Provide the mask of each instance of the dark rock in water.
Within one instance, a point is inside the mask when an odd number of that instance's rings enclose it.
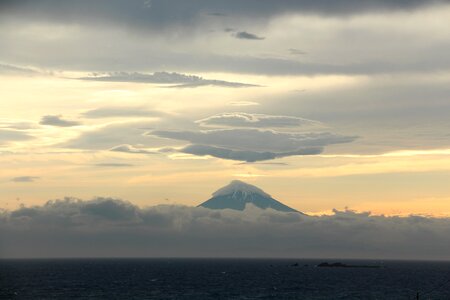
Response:
[[[297,263],[293,263],[295,264],[291,264],[291,267],[297,267],[300,265]]]
[[[332,263],[324,262],[319,264],[318,263],[317,267],[322,267],[341,268],[380,268],[380,266],[374,265],[349,265],[339,262]]]
[[[244,210],[247,204],[252,204],[257,207],[263,209],[271,208],[272,209],[285,212],[298,212],[298,211],[274,199],[268,194],[257,187],[238,180],[234,180],[228,185],[220,189],[214,193],[212,198],[199,205],[199,206],[211,209],[223,209]]]

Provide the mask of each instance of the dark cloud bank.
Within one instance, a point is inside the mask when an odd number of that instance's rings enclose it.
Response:
[[[413,216],[398,217],[373,216],[368,213],[358,213],[351,211],[335,211],[332,216],[310,217],[295,213],[283,213],[271,210],[261,210],[250,205],[244,212],[225,210],[218,211],[197,207],[159,205],[146,208],[140,208],[128,202],[107,198],[98,198],[88,201],[67,198],[63,200],[50,201],[43,206],[25,207],[0,213],[0,257],[105,257],[109,256],[134,257],[285,257],[389,258],[416,259],[450,259],[450,219]]]
[[[280,14],[289,13],[309,13],[323,15],[331,15],[346,16],[363,12],[395,10],[410,10],[438,3],[445,3],[445,0],[380,0],[364,1],[348,0],[330,1],[320,0],[316,1],[306,0],[249,0],[245,1],[235,0],[224,1],[220,0],[195,0],[191,1],[179,0],[153,0],[149,7],[144,1],[136,0],[125,1],[121,0],[81,0],[77,1],[61,0],[23,0],[15,1],[8,0],[0,2],[0,14],[8,14],[29,19],[43,19],[47,21],[60,21],[86,23],[125,23],[129,25],[143,27],[153,26],[156,30],[165,26],[190,25],[198,18],[203,16],[218,17],[234,16],[256,18],[270,18]]]

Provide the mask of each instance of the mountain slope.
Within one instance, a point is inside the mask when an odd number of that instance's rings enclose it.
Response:
[[[244,210],[247,203],[250,203],[260,208],[265,209],[269,208],[280,211],[287,212],[298,212],[298,211],[289,207],[274,199],[268,194],[257,187],[238,180],[234,180],[228,185],[220,189],[213,193],[212,198],[199,205],[200,206],[211,209],[225,209]]]

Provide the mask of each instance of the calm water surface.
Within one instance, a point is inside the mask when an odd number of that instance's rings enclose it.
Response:
[[[326,260],[212,259],[72,259],[68,260],[0,260],[0,299],[416,299],[416,292],[420,291],[422,299],[450,299],[450,262],[354,261],[339,260],[347,264],[360,265],[380,265],[382,268],[318,268],[317,264],[324,261],[333,262],[337,260]]]

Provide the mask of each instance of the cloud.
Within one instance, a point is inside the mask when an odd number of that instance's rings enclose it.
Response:
[[[135,166],[133,164],[125,163],[96,163],[98,164],[94,164],[94,166],[99,167],[110,167],[114,168],[116,167],[120,168],[125,167],[131,167]]]
[[[12,182],[27,183],[33,182],[40,178],[41,177],[31,176],[21,176],[19,177],[15,177],[11,179]]]
[[[288,152],[281,152],[277,153],[273,152],[263,152],[249,151],[235,150],[210,146],[200,145],[190,145],[183,148],[179,151],[181,152],[201,156],[205,156],[207,155],[223,159],[233,160],[249,162],[253,162],[269,160],[280,158],[288,156],[301,155],[315,155],[319,154],[324,150],[320,147],[299,149],[299,150]]]
[[[157,111],[149,110],[145,108],[141,107],[103,107],[101,108],[93,109],[85,112],[81,115],[84,117],[94,119],[104,118],[127,117],[159,117],[164,115],[164,113]]]
[[[151,151],[146,149],[133,147],[133,146],[125,144],[117,146],[111,148],[110,151],[127,153],[140,154],[156,154],[159,152],[155,151]]]
[[[47,125],[61,127],[70,127],[77,126],[81,125],[81,123],[76,121],[72,121],[63,119],[62,116],[58,115],[46,115],[48,116],[43,116],[39,124],[43,125]]]
[[[291,55],[305,55],[308,53],[304,51],[299,49],[291,48],[289,49],[288,50]]]
[[[225,17],[229,15],[238,18],[268,20],[282,14],[288,13],[292,14],[296,13],[341,16],[351,15],[363,12],[406,10],[410,10],[438,3],[445,3],[445,0],[440,1],[426,0],[413,0],[409,1],[397,0],[356,1],[352,0],[334,1],[321,0],[317,1],[301,0],[296,1],[284,0],[275,1],[269,0],[253,0],[241,1],[235,0],[224,2],[220,0],[203,0],[187,3],[183,0],[151,0],[151,6],[136,0],[129,4],[119,0],[99,1],[79,1],[75,2],[67,0],[40,0],[36,1],[1,1],[0,15],[51,22],[62,21],[70,23],[93,24],[106,24],[117,23],[131,27],[146,28],[150,27],[159,30],[169,27],[183,28],[201,19],[208,11],[210,15]]]
[[[151,128],[155,128],[155,122],[149,121],[131,121],[127,122],[120,122],[108,124],[94,129],[83,131],[79,136],[56,146],[66,148],[100,150],[107,150],[118,145],[126,144],[129,145],[140,145],[143,147],[158,147],[162,144],[176,145],[181,143],[172,142],[172,143],[155,137],[143,135]]]
[[[0,62],[0,74],[13,75],[37,75],[41,73],[31,68],[22,67],[9,64],[1,64]]]
[[[0,119],[0,129],[9,129],[21,131],[38,128],[38,126],[33,122],[25,120],[9,119]]]
[[[340,135],[326,132],[312,133],[286,133],[269,130],[247,129],[220,129],[222,130],[192,131],[171,131],[157,130],[147,133],[147,135],[171,139],[187,141],[195,144],[208,145],[227,148],[237,150],[285,152],[296,151],[301,148],[310,147],[322,147],[328,145],[340,143],[347,143],[353,141],[356,137]]]
[[[315,127],[323,125],[320,122],[293,116],[282,116],[259,114],[255,114],[239,112],[232,113],[221,113],[195,122],[198,123],[202,126],[221,127],[239,127],[262,128],[272,128],[295,127]]]
[[[206,14],[210,16],[221,17],[225,17],[226,15],[227,14],[216,12],[213,12]]]
[[[246,32],[247,31],[240,31],[242,32],[237,32],[234,36],[239,39],[256,40],[263,40],[266,38],[258,36],[254,34]]]
[[[243,212],[230,210],[211,210],[199,207],[161,205],[143,208],[126,201],[110,198],[97,198],[87,201],[71,198],[46,202],[43,206],[22,207],[15,210],[1,212],[0,217],[0,257],[169,257],[299,257],[310,258],[325,257],[329,258],[422,259],[450,259],[450,238],[448,234],[450,219],[417,216],[399,217],[374,216],[367,212],[359,213],[349,210],[339,211],[334,209],[334,214],[329,216],[306,216],[296,213],[285,213],[272,210],[262,210],[249,204]]]
[[[218,158],[250,162],[263,161],[290,156],[301,155],[311,155],[320,154],[325,146],[333,144],[352,142],[356,137],[340,135],[326,132],[312,133],[287,133],[270,130],[246,129],[221,129],[219,130],[195,131],[171,131],[157,130],[146,133],[147,135],[170,139],[190,142],[192,144],[180,149],[172,149],[175,151],[201,156],[209,155]]]
[[[34,138],[34,137],[25,132],[20,131],[20,130],[11,129],[3,128],[5,129],[0,128],[0,145],[6,144],[13,141],[24,141],[29,140]]]
[[[172,73],[166,72],[156,72],[152,74],[147,74],[135,72],[131,73],[125,72],[115,72],[104,75],[100,75],[78,78],[84,80],[100,81],[119,82],[151,83],[164,84],[169,84],[168,87],[175,88],[192,88],[211,85],[213,86],[228,87],[233,87],[237,88],[244,87],[257,87],[258,85],[218,80],[205,79],[199,76],[182,74],[173,72]]]
[[[232,106],[254,106],[259,105],[259,103],[250,101],[236,101],[232,102],[227,103]]]
[[[445,22],[427,22],[429,15],[438,15],[439,20],[448,18],[448,7],[428,7],[438,3],[445,4],[449,1],[437,1],[415,0],[411,1],[391,0],[359,1],[349,0],[335,1],[331,4],[320,1],[257,1],[215,1],[183,2],[179,0],[166,1],[155,1],[150,9],[143,9],[142,2],[125,5],[119,0],[72,3],[64,0],[55,4],[54,0],[39,0],[35,1],[19,1],[15,4],[4,5],[0,11],[4,25],[0,31],[0,36],[8,46],[0,48],[0,55],[5,61],[20,62],[56,70],[115,71],[175,70],[179,72],[232,72],[248,74],[365,74],[438,71],[448,69],[448,41]],[[241,28],[245,26],[252,32],[267,32],[271,39],[251,49],[236,41],[228,41],[228,45],[223,44],[226,37],[216,32],[230,25]],[[288,56],[285,49],[302,47],[309,36],[316,36],[307,44],[309,52],[317,54],[299,62],[296,57]],[[26,33],[32,29],[45,37],[57,27],[65,32],[47,39],[35,39],[35,35]],[[204,13],[217,11],[228,16],[213,19]],[[397,24],[403,24],[394,31],[387,30]],[[21,28],[22,35],[15,34],[16,28]],[[426,24],[418,29],[411,24]],[[425,19],[422,13],[413,9],[424,9]],[[349,15],[358,15],[353,18],[342,18]],[[408,14],[395,13],[406,10]],[[79,49],[78,44],[84,44],[83,49]],[[365,51],[368,47],[377,51]],[[404,35],[411,38],[403,40]]]

